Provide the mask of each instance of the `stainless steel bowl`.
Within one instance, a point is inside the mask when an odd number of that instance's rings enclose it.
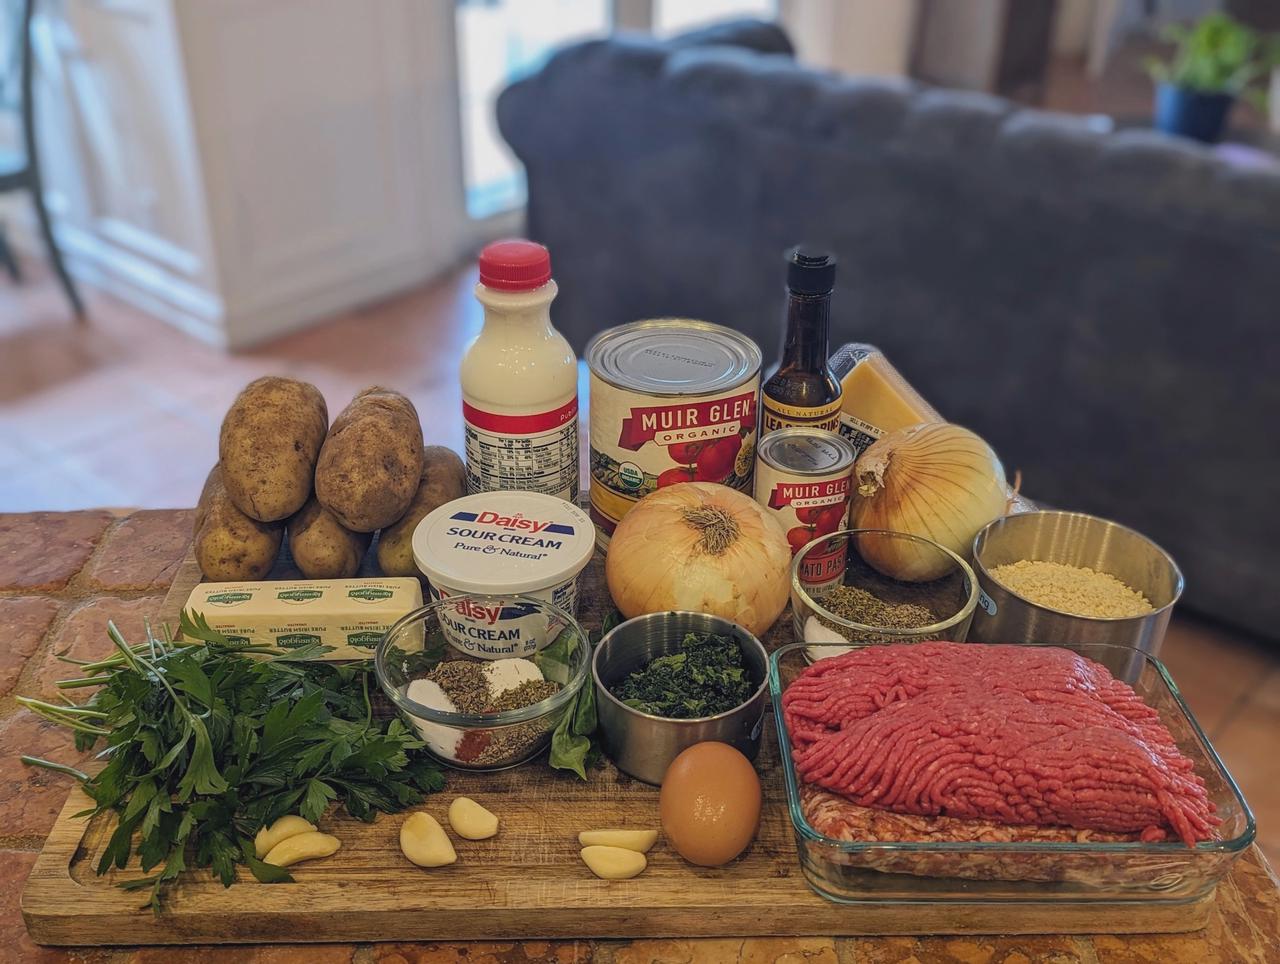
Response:
[[[1146,653],[1157,654],[1174,606],[1183,592],[1183,576],[1175,562],[1161,547],[1132,529],[1082,512],[1038,511],[1005,517],[989,524],[976,535],[973,550],[974,569],[982,592],[970,631],[970,640],[984,642],[1082,644],[1104,643],[1132,646]],[[1050,561],[1109,573],[1146,596],[1154,608],[1151,613],[1136,617],[1106,618],[1075,615],[1037,604],[1004,587],[990,575],[992,568],[1021,560]]]
[[[643,782],[659,786],[671,761],[686,748],[703,741],[720,741],[731,745],[753,760],[758,753],[768,697],[767,653],[757,638],[737,624],[709,614],[686,612],[665,612],[639,616],[617,626],[600,640],[591,662],[602,742],[606,752],[621,771]],[[742,649],[743,662],[755,687],[752,697],[736,708],[714,716],[689,719],[673,719],[647,714],[627,705],[613,695],[609,689],[654,659],[675,651],[688,632],[711,633],[733,637]]]

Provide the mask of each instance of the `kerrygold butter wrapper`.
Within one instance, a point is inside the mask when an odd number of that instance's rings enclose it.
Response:
[[[292,649],[315,643],[333,648],[321,658],[328,660],[369,659],[385,631],[401,617],[422,605],[421,583],[415,578],[363,578],[359,579],[203,583],[195,587],[186,604],[186,609],[203,615],[211,628],[236,641]]]

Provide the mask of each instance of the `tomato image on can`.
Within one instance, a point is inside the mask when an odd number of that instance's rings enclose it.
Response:
[[[660,319],[638,322],[601,332],[589,344],[585,353],[590,373],[590,442],[591,514],[601,547],[607,547],[610,534],[632,505],[658,488],[691,481],[719,482],[749,493],[753,474],[761,352],[752,340],[733,330],[704,322],[681,319]]]

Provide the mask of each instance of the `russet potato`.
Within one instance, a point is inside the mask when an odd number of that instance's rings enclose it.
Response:
[[[307,579],[338,579],[354,577],[358,572],[373,537],[370,533],[354,532],[343,526],[333,514],[312,497],[286,524],[290,554],[301,572]]]
[[[414,530],[423,518],[438,507],[466,494],[466,474],[462,459],[448,447],[430,446],[424,449],[424,465],[417,491],[404,514],[399,520],[380,531],[377,549],[377,558],[382,574],[389,576],[415,576],[419,574],[413,556],[411,543]]]
[[[424,455],[423,435],[415,407],[405,395],[377,386],[364,389],[336,418],[321,447],[315,473],[315,497],[345,528],[357,532],[371,532],[397,522],[407,511],[419,487],[423,471]]]
[[[328,411],[324,398],[314,385],[286,377],[268,376],[253,381],[241,391],[225,415],[219,436],[219,454],[224,484],[229,498],[242,513],[263,523],[283,520],[300,510],[310,496],[316,464],[328,427]]]
[[[209,473],[198,503],[194,523],[194,552],[204,578],[209,581],[235,581],[260,580],[267,575],[276,561],[284,534],[284,524],[280,522],[263,523],[244,514],[230,498],[225,486],[220,462]]]

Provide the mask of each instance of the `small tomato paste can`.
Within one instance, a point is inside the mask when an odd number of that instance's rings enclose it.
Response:
[[[847,440],[833,433],[811,428],[796,427],[770,432],[758,446],[754,483],[754,499],[774,514],[786,534],[793,556],[812,541],[843,528],[849,511],[855,450]],[[806,556],[803,570],[798,575],[801,582],[810,587],[829,585],[843,578],[847,554],[847,538],[829,539],[829,551],[815,549]]]
[[[638,500],[662,487],[690,480],[723,483],[744,492],[751,492],[762,355],[752,339],[731,329],[702,321],[669,318],[641,321],[602,331],[587,344],[586,359],[590,372],[590,501],[599,545],[605,549],[618,523]]]

